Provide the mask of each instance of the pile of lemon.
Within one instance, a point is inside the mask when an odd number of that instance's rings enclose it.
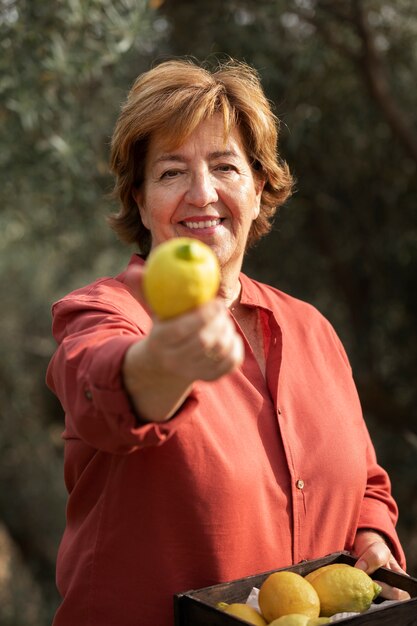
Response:
[[[329,617],[337,613],[366,611],[381,591],[381,587],[363,571],[346,564],[334,563],[315,570],[304,577],[292,571],[280,571],[270,574],[260,587],[258,600],[260,612],[247,604],[237,603],[219,603],[217,607],[228,613],[257,626],[314,626],[329,623]]]

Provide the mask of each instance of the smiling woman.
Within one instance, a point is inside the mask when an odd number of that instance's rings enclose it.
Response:
[[[347,357],[333,327],[312,307],[241,272],[245,250],[270,230],[272,217],[291,192],[292,176],[277,152],[277,124],[254,69],[232,60],[211,72],[186,60],[164,62],[138,78],[121,112],[113,135],[111,159],[121,210],[109,222],[123,240],[139,247],[122,275],[98,280],[66,296],[53,307],[55,337],[59,345],[48,367],[47,382],[65,407],[65,477],[69,495],[66,528],[58,556],[57,581],[62,598],[53,626],[173,626],[173,593],[242,577],[341,550],[351,550],[358,558],[357,566],[372,572],[382,564],[400,572],[406,562],[396,533],[397,507],[391,495],[388,476],[378,464],[363,418]],[[207,244],[217,256],[221,272],[218,296],[189,312],[167,319],[152,318],[141,296],[141,282],[149,251],[169,240],[186,235]],[[387,597],[400,598],[398,590],[386,588]]]

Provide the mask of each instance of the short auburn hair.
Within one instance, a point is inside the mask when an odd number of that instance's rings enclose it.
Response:
[[[265,181],[261,199],[259,216],[254,220],[248,236],[247,247],[251,246],[270,230],[276,210],[291,194],[293,181],[288,166],[278,155],[277,146],[279,123],[264,93],[257,72],[245,63],[233,60],[221,62],[212,70],[189,59],[165,61],[139,76],[134,83],[122,108],[112,136],[110,166],[115,176],[114,196],[122,203],[119,212],[110,216],[107,221],[125,243],[137,243],[142,253],[147,255],[151,246],[151,233],[143,224],[132,192],[143,184],[147,151],[150,140],[155,134],[163,135],[172,148],[180,146],[200,123],[219,113],[224,117],[225,137],[235,125],[240,133],[247,156],[255,174]]]

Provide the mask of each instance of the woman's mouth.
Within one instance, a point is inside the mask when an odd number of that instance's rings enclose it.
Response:
[[[205,229],[214,228],[222,222],[222,218],[218,218],[214,219],[197,219],[185,220],[181,222],[184,226],[190,229]]]

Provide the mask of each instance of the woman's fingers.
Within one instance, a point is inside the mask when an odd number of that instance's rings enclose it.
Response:
[[[230,371],[242,363],[244,355],[244,349],[243,342],[227,312],[223,312],[203,327],[200,332],[190,337],[173,351],[173,355],[183,363],[188,362],[201,380],[213,380]]]
[[[178,373],[179,369],[187,377],[194,375],[195,379],[213,380],[230,371],[242,362],[244,354],[243,342],[222,300],[215,300],[196,310],[173,319],[161,322],[155,321],[154,326],[149,336],[149,347],[155,357],[165,370]]]
[[[381,539],[372,543],[366,547],[356,562],[355,566],[369,574],[373,573],[380,567],[385,567],[403,575],[407,575],[400,566],[391,552],[388,545]],[[381,596],[386,599],[393,600],[406,600],[411,597],[406,591],[389,585],[380,581],[376,581],[382,588]]]
[[[392,587],[387,584],[377,580],[375,581],[382,587],[381,596],[385,599],[390,600],[401,601],[410,599],[410,594],[404,590],[394,587]]]
[[[225,305],[218,299],[216,299],[198,308],[177,317],[166,320],[162,320],[155,319],[154,322],[153,334],[162,342],[171,347],[183,346],[184,342],[194,339],[209,325],[213,323],[215,319],[225,311]]]
[[[356,566],[368,573],[372,573],[381,566],[386,566],[390,560],[391,552],[387,544],[381,540],[382,541],[376,541],[369,545],[361,555],[360,553]]]
[[[236,332],[229,337],[224,336],[221,342],[216,343],[213,348],[205,349],[203,353],[199,358],[199,365],[200,379],[208,381],[213,380],[231,371],[242,363],[244,356],[244,346],[241,338]]]

